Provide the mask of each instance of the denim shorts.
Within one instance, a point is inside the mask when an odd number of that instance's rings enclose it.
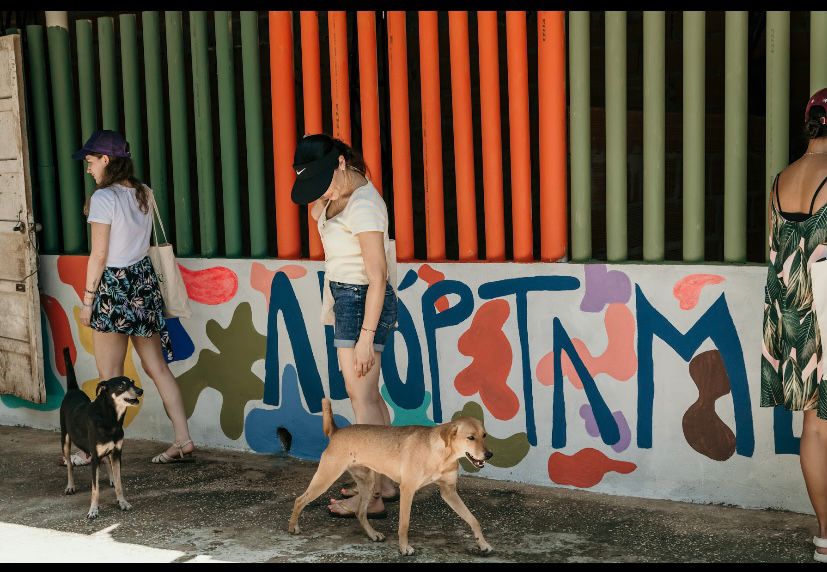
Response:
[[[333,310],[335,314],[334,339],[334,347],[351,348],[355,346],[360,334],[363,323],[368,285],[353,284],[329,281],[330,289],[334,302]],[[374,336],[373,345],[375,351],[382,351],[389,335],[395,327],[397,316],[397,296],[390,284],[386,283],[384,302]]]

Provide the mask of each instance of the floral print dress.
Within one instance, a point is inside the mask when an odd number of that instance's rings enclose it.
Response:
[[[810,270],[813,263],[825,258],[827,251],[827,204],[813,213],[814,195],[809,215],[797,216],[782,212],[777,199],[778,175],[773,185],[776,199],[771,202],[768,270],[765,291],[761,369],[761,389],[760,406],[765,407],[780,405],[795,411],[817,408],[817,416],[827,420],[827,389],[819,391],[822,374],[822,350],[818,324],[814,311]],[[820,191],[827,179],[826,177],[816,192]]]

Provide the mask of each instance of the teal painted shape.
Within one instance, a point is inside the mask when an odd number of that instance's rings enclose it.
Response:
[[[51,411],[59,408],[63,398],[65,391],[59,379],[55,376],[51,358],[53,354],[51,338],[50,339],[48,324],[42,309],[41,310],[41,330],[43,339],[43,343],[45,386],[47,399],[45,403],[39,404],[28,401],[15,396],[7,395],[0,396],[0,400],[7,408],[18,408],[22,407],[42,411]]]
[[[381,394],[393,411],[391,426],[397,426],[418,425],[433,426],[437,425],[428,416],[427,410],[431,402],[431,393],[426,391],[424,397],[422,404],[416,409],[405,409],[398,406],[392,401],[384,383],[380,391]]]

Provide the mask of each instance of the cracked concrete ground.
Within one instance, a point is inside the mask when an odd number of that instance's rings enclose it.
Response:
[[[443,502],[435,485],[419,490],[414,499],[409,533],[415,554],[404,558],[397,551],[398,502],[388,504],[388,519],[373,521],[374,527],[388,536],[386,542],[371,543],[356,520],[328,518],[326,502],[338,489],[338,484],[306,508],[300,519],[301,535],[287,534],[287,523],[295,498],[305,490],[317,464],[288,457],[200,448],[197,463],[160,466],[148,462],[164,446],[156,442],[126,438],[122,470],[126,497],[134,510],[120,512],[103,473],[99,518],[88,522],[85,517],[90,501],[90,468],[78,467],[74,474],[79,491],[73,496],[63,496],[67,470],[57,465],[60,449],[58,432],[0,425],[0,537],[28,539],[34,546],[0,541],[0,562],[12,560],[42,561],[61,544],[57,541],[41,541],[35,532],[17,525],[46,529],[74,543],[102,530],[118,545],[136,552],[147,562],[156,556],[166,561],[313,562],[813,562],[811,538],[817,527],[813,516],[778,510],[755,510],[626,497],[461,476],[458,487],[462,499],[479,520],[494,553],[480,556],[469,527]],[[70,561],[101,561],[94,550],[73,550],[69,556]]]

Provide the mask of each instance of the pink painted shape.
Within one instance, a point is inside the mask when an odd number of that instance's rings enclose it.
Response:
[[[224,303],[232,299],[238,289],[238,278],[235,272],[226,267],[218,266],[200,270],[190,270],[180,264],[178,264],[190,299],[203,304],[215,305]]]
[[[40,298],[41,305],[46,314],[49,325],[52,335],[55,367],[63,377],[67,373],[63,355],[63,348],[68,346],[72,363],[76,361],[77,352],[72,335],[68,318],[64,310],[58,300],[48,295],[41,293]]]
[[[454,381],[456,389],[461,395],[468,396],[478,393],[484,405],[497,419],[507,420],[512,418],[520,411],[520,404],[517,395],[507,384],[508,373],[511,369],[513,356],[510,341],[501,329],[510,313],[510,308],[507,301],[499,299],[484,303],[475,314],[470,327],[458,340],[458,349],[462,354],[473,358],[472,363],[458,374]]]
[[[600,356],[593,356],[583,341],[573,337],[572,342],[578,354],[592,377],[603,372],[618,380],[625,381],[631,378],[637,370],[637,360],[634,343],[635,323],[634,316],[625,304],[615,303],[608,306],[604,318],[608,341],[606,349]],[[553,385],[553,352],[550,352],[540,360],[536,369],[538,380],[545,385]],[[568,355],[564,353],[561,360],[562,374],[578,389],[582,389],[582,383]]]
[[[419,269],[417,273],[419,277],[423,280],[430,286],[444,279],[446,275],[427,264],[423,264]],[[438,312],[444,311],[450,307],[449,302],[446,296],[442,296],[435,302],[435,306]]]
[[[692,309],[697,305],[701,290],[705,285],[720,283],[726,279],[720,275],[706,274],[693,274],[683,278],[676,283],[673,289],[673,295],[679,300],[681,309],[686,310]]]
[[[304,267],[293,264],[284,265],[275,270],[269,270],[262,263],[254,262],[251,267],[250,278],[250,283],[252,288],[262,293],[265,297],[267,305],[269,306],[270,292],[273,278],[277,272],[284,272],[289,279],[297,279],[306,275],[307,271]]]

